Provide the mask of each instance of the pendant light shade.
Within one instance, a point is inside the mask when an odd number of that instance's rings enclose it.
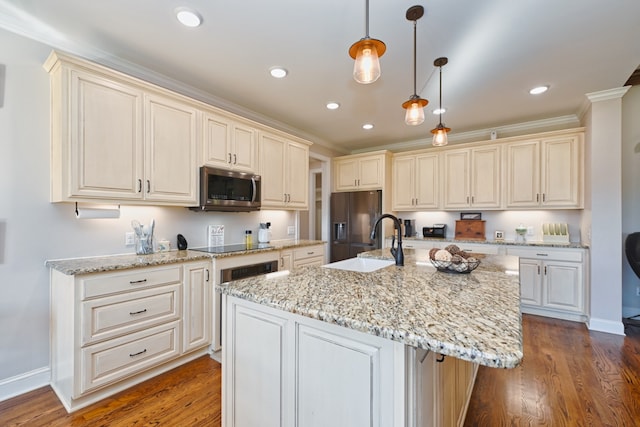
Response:
[[[357,83],[368,84],[375,82],[380,77],[381,73],[379,58],[383,55],[386,50],[386,46],[382,41],[375,39],[369,38],[369,1],[366,0],[366,36],[353,44],[349,50],[349,54],[355,61],[353,72],[353,76]]]
[[[424,12],[424,8],[418,4],[409,8],[406,13],[406,19],[412,21],[413,21],[413,45],[414,49],[413,54],[413,84],[414,92],[410,99],[402,104],[402,107],[406,109],[405,122],[408,125],[421,125],[424,121],[424,108],[428,103],[427,99],[422,99],[417,95],[416,84],[416,32],[417,20],[423,16]]]
[[[440,69],[440,88],[439,123],[436,128],[432,129],[431,132],[433,135],[432,146],[444,146],[448,144],[448,139],[447,134],[451,129],[444,126],[442,122],[442,67],[448,63],[448,59],[445,57],[439,57],[434,62],[434,66],[439,67]]]

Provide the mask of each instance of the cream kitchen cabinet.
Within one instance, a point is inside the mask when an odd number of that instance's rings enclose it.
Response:
[[[205,111],[203,117],[203,165],[251,173],[257,172],[257,152],[258,145],[256,128],[247,123],[227,117],[213,111]]]
[[[437,209],[439,206],[439,155],[436,153],[422,153],[424,154],[404,155],[394,156],[392,169],[393,173],[392,178],[392,210],[397,211],[410,211],[432,209]]]
[[[50,55],[44,66],[50,72],[51,86],[51,198],[52,202],[71,201],[101,201],[162,204],[188,206],[197,203],[196,125],[198,118],[196,108],[184,98],[120,73],[92,63],[55,52]]]
[[[197,135],[198,111],[193,105],[178,98],[163,94],[145,94],[145,132],[144,193],[143,198],[148,201],[169,203],[177,205],[192,206],[198,203],[197,144]]]
[[[309,145],[306,143],[294,141],[286,137],[273,133],[261,132],[259,142],[262,203],[262,208],[274,208],[300,210],[307,210],[309,205],[309,188],[308,184],[309,174]]]
[[[303,266],[320,266],[325,264],[325,254],[324,243],[319,245],[307,246],[297,248],[293,250],[293,268],[297,268]]]
[[[283,270],[291,270],[293,267],[293,250],[291,249],[286,249],[281,251],[280,252],[280,257],[278,266],[278,270],[282,271]]]
[[[585,250],[569,248],[510,248],[507,249],[508,255],[515,255],[520,257],[521,312],[569,320],[580,321],[588,321],[588,289],[585,271],[585,263],[587,263],[587,254]]]
[[[211,284],[208,277],[210,261],[193,261],[182,263],[109,272],[67,275],[52,268],[51,273],[51,385],[69,413],[95,402],[204,354],[211,339]]]
[[[381,151],[362,155],[351,155],[339,157],[333,159],[334,176],[334,191],[355,191],[377,189],[385,189],[387,172],[389,174],[390,160],[390,154],[386,151]]]
[[[582,150],[583,132],[551,137],[510,143],[506,145],[507,185],[507,208],[529,208],[533,207],[554,208],[583,208],[582,186],[583,176],[583,154]]]
[[[500,145],[491,145],[475,148],[443,151],[443,173],[444,177],[443,188],[443,207],[447,210],[456,210],[472,208],[495,209],[501,208],[502,157]]]

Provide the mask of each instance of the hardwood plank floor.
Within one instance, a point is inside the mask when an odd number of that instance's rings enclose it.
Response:
[[[524,361],[519,368],[508,370],[480,367],[465,426],[640,426],[640,331],[631,329],[626,337],[588,331],[583,324],[527,315],[523,315],[524,344]],[[0,426],[52,426],[56,427],[99,426],[221,426],[221,369],[218,363],[205,356],[77,412],[68,415],[49,386],[0,403]]]
[[[480,367],[464,426],[640,426],[640,331],[629,328],[627,337],[588,331],[584,324],[528,315],[523,315],[524,360],[520,367],[509,370],[502,370]]]

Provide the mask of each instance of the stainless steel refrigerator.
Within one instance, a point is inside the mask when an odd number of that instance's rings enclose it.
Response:
[[[382,209],[382,199],[381,190],[375,191],[345,192],[332,193],[330,205],[331,215],[331,238],[330,255],[331,263],[357,256],[358,253],[381,248],[381,237],[371,241],[370,234],[373,226]]]

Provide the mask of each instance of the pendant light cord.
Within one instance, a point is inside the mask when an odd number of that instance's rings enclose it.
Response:
[[[439,98],[439,122],[441,126],[442,124],[442,118],[441,120],[442,114],[442,65],[440,65],[439,84],[439,91],[440,89]]]
[[[416,34],[417,19],[412,22],[414,23],[413,40],[414,44],[413,49],[413,80],[414,86],[413,84],[414,92],[414,97],[417,97],[416,80],[416,76],[417,72],[416,71],[417,67],[416,63],[417,61],[416,56],[417,58],[417,51],[416,47],[417,43]]]
[[[366,15],[365,13],[366,19],[366,26],[365,24],[366,30],[366,34],[365,38],[367,39],[371,38],[369,36],[369,0],[366,0]]]

